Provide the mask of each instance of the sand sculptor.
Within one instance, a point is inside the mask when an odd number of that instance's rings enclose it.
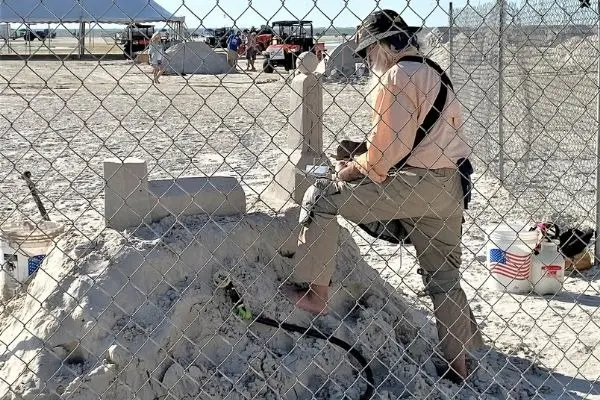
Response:
[[[385,221],[399,221],[417,252],[426,291],[433,301],[442,352],[450,367],[444,374],[454,381],[460,381],[468,376],[464,351],[482,346],[482,338],[460,283],[461,250],[460,246],[464,203],[470,183],[460,178],[459,165],[469,156],[471,149],[459,132],[461,109],[451,88],[451,83],[438,65],[421,56],[415,34],[418,29],[409,27],[397,13],[389,9],[372,13],[366,18],[359,33],[358,53],[368,58],[373,74],[373,127],[366,144],[366,151],[350,161],[340,161],[336,181],[320,180],[305,193],[303,204],[306,210],[300,221],[303,226],[299,238],[295,280],[311,284],[307,291],[289,287],[287,293],[299,308],[317,314],[327,312],[329,286],[336,266],[336,254],[340,229],[336,219],[337,214],[360,225]],[[431,140],[418,144],[426,135]],[[435,124],[441,118],[444,123]]]

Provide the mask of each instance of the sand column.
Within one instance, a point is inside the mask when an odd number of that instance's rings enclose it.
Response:
[[[121,230],[151,222],[151,207],[148,189],[148,174],[147,165],[144,160],[133,158],[122,160],[115,158],[104,160],[105,194],[105,219],[107,227]]]
[[[319,61],[314,53],[307,52],[300,55],[298,61],[298,68],[290,86],[290,107],[289,126],[287,140],[287,149],[283,151],[276,168],[273,172],[274,178],[265,191],[263,198],[269,205],[275,208],[279,208],[291,200],[299,205],[302,197],[312,180],[303,173],[308,165],[331,165],[323,151],[323,90],[319,75],[314,73]]]

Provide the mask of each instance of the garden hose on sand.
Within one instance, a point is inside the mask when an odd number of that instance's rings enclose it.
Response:
[[[294,332],[319,339],[325,340],[343,349],[354,357],[362,367],[364,376],[367,382],[367,390],[361,395],[360,400],[370,400],[374,391],[375,385],[372,371],[366,360],[359,351],[346,342],[333,336],[328,336],[315,329],[303,327],[296,325],[277,321],[273,319],[260,315],[253,317],[251,312],[245,306],[241,297],[235,288],[229,272],[219,271],[214,275],[214,282],[217,289],[222,289],[227,292],[234,305],[235,313],[241,318],[245,320],[252,321],[268,326],[282,329],[289,332]]]

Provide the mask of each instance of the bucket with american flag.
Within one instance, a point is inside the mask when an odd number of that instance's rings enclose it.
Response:
[[[528,293],[532,289],[530,281],[528,280],[531,270],[532,257],[539,240],[539,231],[518,230],[510,226],[499,226],[489,235],[489,239],[487,247],[487,258],[489,271],[493,279],[490,280],[493,286],[496,290],[514,293]]]

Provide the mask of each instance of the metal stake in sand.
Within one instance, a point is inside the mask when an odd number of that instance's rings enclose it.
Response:
[[[35,184],[31,178],[31,171],[26,171],[20,176],[26,183],[35,202],[42,217],[46,221],[51,221],[48,214],[40,198],[37,190]]]

